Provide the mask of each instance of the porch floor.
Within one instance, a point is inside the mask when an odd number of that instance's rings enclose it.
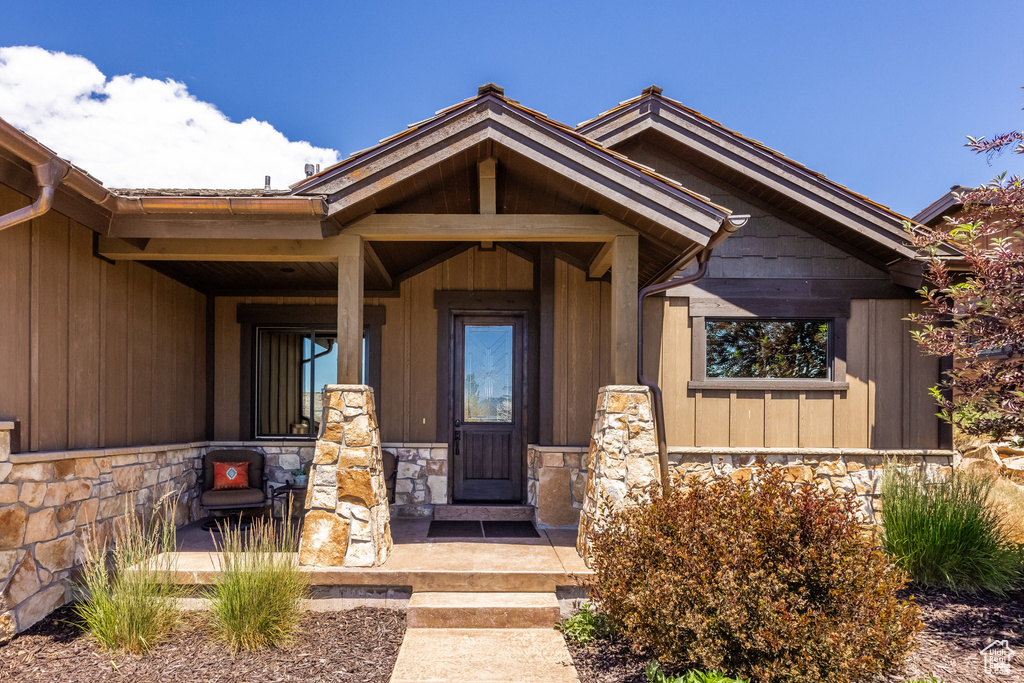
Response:
[[[548,592],[563,586],[576,586],[573,576],[584,577],[592,573],[585,565],[575,549],[576,531],[571,529],[538,529],[539,538],[427,538],[429,520],[394,519],[392,523],[393,551],[384,566],[366,568],[308,567],[310,583],[314,586],[350,586],[409,587],[414,591],[466,591]],[[193,585],[213,583],[221,564],[210,533],[195,523],[178,530],[177,583]]]

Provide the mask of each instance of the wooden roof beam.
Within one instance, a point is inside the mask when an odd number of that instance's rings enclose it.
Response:
[[[603,244],[601,248],[591,261],[588,267],[588,276],[593,279],[598,279],[602,277],[607,273],[611,266],[612,241]]]
[[[364,259],[367,270],[373,273],[379,278],[387,284],[383,289],[391,289],[393,286],[393,279],[390,273],[384,265],[370,242],[363,241]]]
[[[357,234],[370,241],[542,241],[565,242],[607,242],[618,236],[636,235],[636,231],[606,216],[598,214],[501,214],[487,215],[465,214],[385,214],[377,213],[358,220],[343,228],[342,234]]]

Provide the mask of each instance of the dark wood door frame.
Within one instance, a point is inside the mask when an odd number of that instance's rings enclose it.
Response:
[[[456,315],[469,315],[520,316],[523,321],[523,363],[524,375],[522,404],[523,420],[521,500],[526,501],[527,474],[526,469],[526,447],[537,440],[537,401],[539,341],[534,331],[538,329],[536,292],[532,291],[436,291],[434,297],[435,308],[438,312],[437,401],[436,442],[448,444],[449,452],[448,483],[448,500],[452,500],[454,485],[454,469],[451,465],[452,428],[454,417],[454,406],[452,402],[452,387],[454,367],[454,328]]]
[[[453,501],[522,502],[524,469],[522,465],[526,450],[526,406],[527,392],[525,373],[528,355],[525,341],[526,313],[498,314],[489,311],[454,314],[452,379],[450,383],[452,410],[449,466]],[[470,328],[491,328],[496,327],[511,328],[511,422],[467,422],[465,417],[466,337]],[[504,468],[502,463],[507,464],[507,475],[499,476]],[[456,421],[461,421],[461,427],[456,427]]]

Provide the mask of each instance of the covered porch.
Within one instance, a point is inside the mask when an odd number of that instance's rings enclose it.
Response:
[[[536,517],[541,526],[572,527],[578,516],[596,395],[601,386],[636,384],[639,287],[668,278],[716,235],[728,212],[503,96],[500,89],[487,85],[477,96],[294,186],[287,197],[269,198],[280,210],[168,217],[174,198],[139,197],[140,213],[116,218],[96,249],[107,260],[141,262],[207,295],[207,434],[215,441],[278,445],[282,462],[308,464],[321,424],[324,384],[372,386],[381,446],[398,460],[392,507],[399,516],[430,518],[435,505],[462,503],[522,504],[551,510]]]

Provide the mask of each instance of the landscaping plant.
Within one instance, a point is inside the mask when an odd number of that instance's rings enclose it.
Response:
[[[883,546],[886,552],[921,585],[947,588],[957,592],[971,593],[986,590],[1002,595],[1018,584],[1021,570],[1021,546],[1012,541],[1009,529],[1000,516],[1000,511],[990,498],[995,482],[993,476],[958,469],[947,476],[930,475],[922,468],[900,466],[890,462],[883,475],[882,488]]]
[[[941,410],[941,416],[967,434],[986,435],[999,439],[1009,435],[1024,435],[1024,247],[1024,178],[1003,175],[978,188],[964,188],[957,196],[964,209],[935,228],[906,224],[911,240],[926,256],[928,285],[919,290],[926,302],[923,313],[909,316],[920,327],[913,333],[924,354],[953,357],[955,363],[932,393]],[[989,139],[968,137],[967,148],[990,157],[1006,151],[1024,155],[1024,131],[1012,131]],[[964,269],[954,268],[943,255],[943,248],[950,244],[963,253]]]
[[[636,652],[653,654],[669,671],[689,668],[727,672],[763,683],[843,683],[868,680],[901,664],[921,627],[917,606],[896,596],[910,577],[889,561],[857,516],[859,506],[854,494],[836,492],[792,481],[781,467],[767,467],[747,481],[720,478],[684,485],[675,477],[663,492],[657,483],[619,509],[606,504],[592,539],[591,560],[595,575],[588,583],[593,597]]]
[[[714,671],[710,672],[690,671],[680,676],[674,676],[666,675],[662,670],[657,660],[652,660],[645,669],[645,673],[648,683],[747,683],[745,679],[731,678],[720,672]]]
[[[289,510],[286,520],[279,525],[272,520],[256,519],[245,530],[240,526],[221,529],[221,542],[217,545],[223,559],[223,570],[218,576],[211,599],[211,610],[215,631],[231,648],[254,650],[290,641],[301,617],[301,602],[307,591],[307,576],[299,569],[294,551],[296,540]]]
[[[75,612],[88,632],[106,649],[139,652],[147,650],[173,629],[178,617],[174,580],[175,536],[174,511],[178,498],[168,493],[158,501],[148,519],[136,510],[134,495],[125,496],[123,515],[114,526],[112,543],[106,543],[100,526],[93,524],[84,540],[84,559]]]
[[[578,644],[586,646],[598,639],[606,638],[614,632],[606,615],[595,611],[590,603],[584,603],[576,613],[557,623],[556,627],[572,640]]]

